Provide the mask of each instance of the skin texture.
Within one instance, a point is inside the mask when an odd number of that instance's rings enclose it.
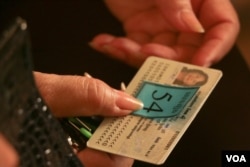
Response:
[[[0,133],[0,149],[1,147],[0,154],[0,166],[9,167],[17,167],[18,165],[18,160],[19,162],[18,156],[15,150],[14,149],[2,135]]]
[[[236,13],[229,0],[223,0],[219,1],[215,0],[150,0],[146,1],[140,0],[128,0],[124,1],[108,0],[104,0],[111,12],[120,20],[126,33],[126,37],[118,37],[105,33],[97,35],[90,43],[93,48],[110,56],[125,62],[138,68],[148,56],[153,55],[165,58],[208,67],[222,59],[230,49],[234,43],[239,30],[239,22]]]
[[[153,55],[165,58],[194,64],[208,67],[221,60],[230,49],[234,43],[239,30],[239,22],[236,13],[229,0],[146,0],[126,0],[122,1],[114,0],[105,0],[105,2],[112,13],[120,20],[124,27],[126,33],[126,37],[118,37],[105,33],[97,35],[90,43],[93,48],[110,56],[125,62],[138,68],[148,56]],[[55,116],[61,117],[70,116],[88,116],[92,115],[113,116],[122,116],[142,107],[142,103],[121,91],[114,90],[101,81],[93,78],[76,76],[61,76],[50,74],[46,74],[35,72],[35,79],[40,92],[51,109]],[[133,163],[133,159],[118,156],[105,153],[90,149],[86,149],[78,153],[78,156],[86,167],[97,167],[105,165],[111,167],[130,167]],[[14,167],[18,166],[18,156],[10,144],[6,140],[0,133],[0,166],[10,167]]]
[[[102,152],[87,148],[79,153],[78,152],[78,156],[79,158],[86,167],[101,167],[105,166],[110,167],[131,167],[133,164],[134,160],[130,158],[120,157],[122,156],[113,155]]]
[[[59,75],[51,74],[47,74],[35,72],[36,83],[39,89],[42,96],[45,100],[53,112],[57,117],[76,116],[91,116],[95,115],[106,116],[123,116],[128,114],[134,110],[141,108],[143,104],[138,100],[122,91],[116,90],[110,87],[106,84],[98,79],[80,76]]]

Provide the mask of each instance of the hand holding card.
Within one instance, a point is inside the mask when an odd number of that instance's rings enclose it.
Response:
[[[105,118],[86,145],[91,148],[115,154],[132,158],[154,164],[163,164],[181,137],[187,129],[218,82],[222,75],[221,71],[173,61],[155,57],[149,57],[140,69],[127,87],[126,92],[134,96],[143,101],[144,105],[143,109],[136,111],[132,114],[127,116],[116,118]]]

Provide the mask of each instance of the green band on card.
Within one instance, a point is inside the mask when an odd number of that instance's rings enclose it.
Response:
[[[199,89],[199,87],[181,87],[165,85],[148,82],[144,82],[141,87],[136,96],[136,98],[140,99],[144,104],[144,107],[140,110],[133,112],[134,115],[137,115],[150,118],[165,117],[170,117],[177,116],[184,108],[187,104],[193,97]]]

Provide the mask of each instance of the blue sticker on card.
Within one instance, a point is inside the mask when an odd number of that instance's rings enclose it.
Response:
[[[199,89],[199,87],[181,87],[166,85],[159,84],[148,82],[144,82],[141,87],[136,96],[136,98],[140,99],[144,104],[144,107],[140,110],[133,112],[134,115],[138,115],[140,116],[152,118],[163,117],[172,117],[178,115],[184,108],[187,104],[189,102]]]

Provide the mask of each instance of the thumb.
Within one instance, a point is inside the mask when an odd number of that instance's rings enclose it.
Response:
[[[2,166],[7,167],[16,167],[18,166],[19,158],[17,153],[12,146],[4,137],[1,133],[0,135],[0,165],[2,167]]]
[[[133,165],[134,161],[134,160],[130,158],[124,157],[118,155],[112,154],[107,153],[92,149],[88,148],[86,148],[77,153],[79,160],[86,166],[90,167],[96,167],[105,166],[103,165],[110,167],[130,167]]]
[[[196,16],[192,8],[192,4],[191,4],[190,0],[156,0],[157,7],[160,9],[164,16],[166,20],[176,28],[181,31],[188,32],[196,32],[203,33],[204,31],[204,29],[199,21]]]
[[[129,114],[133,110],[138,110],[144,105],[139,101],[133,97],[124,92],[113,89],[103,82],[97,79],[87,77],[77,76],[46,74],[35,72],[35,80],[38,88],[42,96],[55,115],[60,117],[77,116],[91,116],[95,115],[108,116],[120,116]]]

